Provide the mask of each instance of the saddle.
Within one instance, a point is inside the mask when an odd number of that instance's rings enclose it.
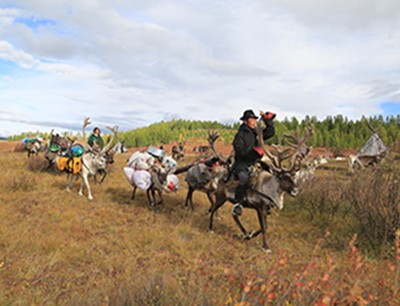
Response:
[[[249,188],[253,188],[256,184],[260,173],[264,170],[265,170],[262,164],[258,162],[255,166],[250,166],[248,169],[250,176],[248,187]],[[232,188],[236,189],[239,185],[239,181],[238,176],[232,173],[226,176],[224,180],[228,187],[228,188]]]

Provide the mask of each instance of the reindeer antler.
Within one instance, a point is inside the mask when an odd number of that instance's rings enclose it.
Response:
[[[92,123],[90,119],[90,117],[84,117],[83,125],[82,130],[83,138],[83,142],[86,142],[86,139],[85,128]]]
[[[110,148],[112,143],[116,137],[118,130],[118,126],[111,127],[107,126],[105,127],[114,133],[113,134],[111,138],[108,142],[106,146],[100,151],[98,155],[101,155],[107,152]]]
[[[262,122],[260,121],[258,121],[256,129],[257,131],[258,136],[259,144],[263,150],[265,154],[265,156],[269,159],[271,168],[275,171],[278,172],[282,171],[281,170],[281,161],[279,161],[277,157],[272,154],[265,146],[263,138],[263,135],[262,130],[263,132]]]
[[[305,128],[305,130],[304,135],[302,139],[299,139],[298,135],[290,134],[289,134],[285,137],[293,139],[296,143],[291,143],[289,142],[291,146],[295,151],[295,155],[293,157],[291,161],[291,167],[288,171],[292,173],[294,173],[298,171],[301,167],[302,163],[304,162],[305,158],[309,153],[310,152],[310,148],[306,145],[306,143],[314,134],[315,130],[313,125],[311,125]]]
[[[288,134],[284,134],[284,136],[286,139],[286,143],[291,147],[297,149],[304,145],[313,135],[315,130],[313,125],[311,125],[305,128],[304,136],[301,140],[298,135],[293,133]],[[290,142],[289,139],[291,139],[295,142]]]
[[[259,120],[257,128],[259,143],[263,150],[265,154],[269,159],[271,163],[272,169],[278,172],[283,171],[292,173],[298,171],[305,157],[309,152],[309,148],[305,144],[313,135],[315,127],[311,126],[306,129],[304,137],[301,140],[298,135],[293,133],[283,135],[288,139],[292,139],[294,142],[287,141],[289,148],[282,148],[278,146],[273,145],[276,154],[274,154],[265,148],[263,140],[262,129],[262,124]],[[289,166],[287,169],[283,168],[282,161],[290,159]]]
[[[217,151],[214,146],[216,141],[219,137],[220,136],[218,131],[213,132],[211,133],[209,129],[208,134],[208,138],[207,138],[209,145],[210,149],[212,150],[214,154],[219,160],[222,163],[226,164],[228,161],[228,159],[222,157]]]

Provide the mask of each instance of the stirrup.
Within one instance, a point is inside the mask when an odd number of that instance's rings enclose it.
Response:
[[[242,206],[241,202],[235,204],[234,205],[231,212],[233,216],[238,216],[242,215],[243,210],[243,206]]]

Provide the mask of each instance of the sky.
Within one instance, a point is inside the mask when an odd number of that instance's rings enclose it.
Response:
[[[322,119],[329,115],[341,114],[351,119],[367,116],[400,114],[400,0],[302,0],[222,0],[216,1],[202,0],[78,0],[0,0],[0,136],[7,136],[25,131],[80,130],[84,116],[91,116],[94,126],[117,125],[123,130],[145,126],[162,120],[181,119],[215,120],[226,123],[237,122],[245,109],[272,111],[278,114],[278,118],[311,115]]]

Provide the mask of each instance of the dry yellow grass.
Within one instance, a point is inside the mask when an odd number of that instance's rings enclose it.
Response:
[[[165,203],[157,215],[148,209],[145,194],[139,191],[135,201],[130,201],[131,189],[122,172],[127,155],[118,155],[110,173],[102,185],[92,185],[94,200],[90,201],[78,195],[79,181],[75,181],[72,192],[65,191],[65,175],[29,169],[25,153],[0,153],[1,174],[0,185],[0,304],[27,305],[112,305],[133,304],[164,305],[177,304],[186,305],[209,304],[215,305],[240,299],[242,288],[233,288],[228,277],[244,277],[250,273],[265,275],[285,256],[290,256],[292,262],[286,268],[286,278],[290,278],[313,258],[324,258],[335,251],[327,249],[321,249],[317,255],[313,254],[314,246],[323,234],[293,214],[285,212],[274,213],[269,219],[268,239],[273,254],[264,254],[261,250],[259,238],[245,243],[235,237],[239,231],[230,215],[231,204],[227,204],[220,213],[221,219],[215,222],[215,235],[206,231],[209,218],[206,214],[209,205],[205,195],[197,192],[194,197],[196,210],[192,212],[182,209],[186,191],[186,185],[181,175],[182,188],[178,193],[165,196]],[[245,210],[243,219],[249,230],[259,228],[255,212]]]

